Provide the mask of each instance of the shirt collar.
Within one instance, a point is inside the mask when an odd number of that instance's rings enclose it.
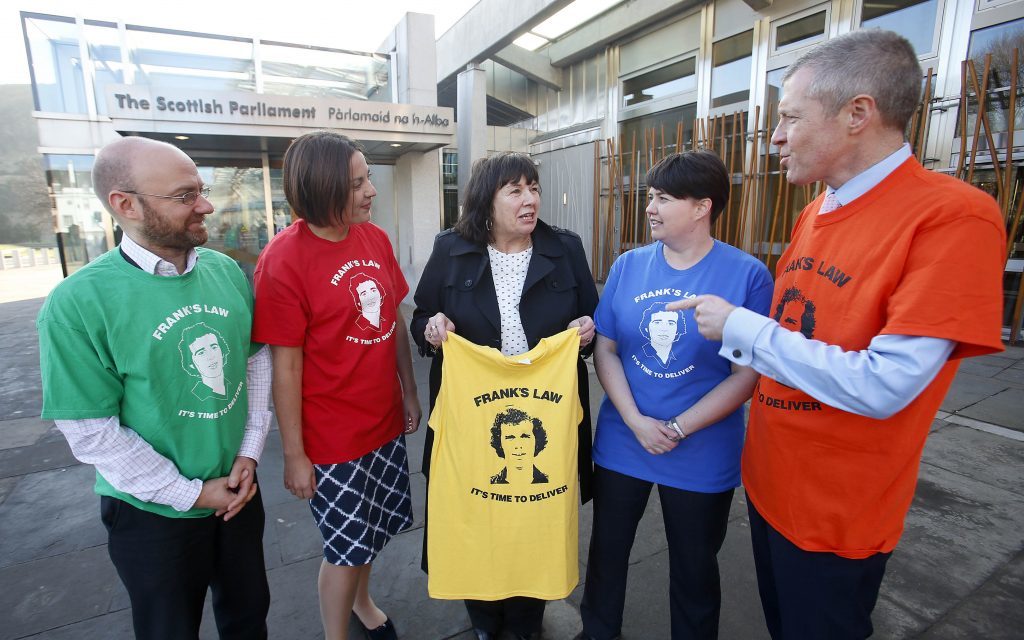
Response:
[[[162,276],[175,276],[187,274],[195,267],[198,259],[198,253],[195,248],[190,249],[187,255],[185,270],[182,274],[178,274],[176,267],[170,262],[163,259],[137,243],[125,232],[120,243],[120,249],[144,271],[151,274]]]
[[[879,184],[908,159],[912,156],[909,143],[904,143],[900,148],[885,158],[849,180],[840,189],[827,188],[826,193],[834,192],[838,201],[841,205],[847,205],[857,198],[863,195]]]

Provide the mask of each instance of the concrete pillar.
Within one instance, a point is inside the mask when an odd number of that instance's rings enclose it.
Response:
[[[433,245],[433,238],[441,229],[441,184],[440,151],[433,150],[425,152],[410,151],[400,156],[395,163],[392,182],[397,222],[394,239],[396,256],[410,287],[410,293],[406,300],[409,304]],[[392,54],[394,98],[397,103],[437,106],[437,81],[434,18],[431,14],[407,13],[379,50]]]
[[[456,135],[458,150],[458,185],[459,201],[462,201],[465,188],[470,176],[473,162],[487,155],[486,73],[480,66],[474,63],[458,74],[457,83],[457,130]]]
[[[441,203],[440,150],[423,153],[407,153],[399,157],[394,168],[395,202],[398,212],[398,260],[411,289],[406,301],[411,303],[413,293],[432,249],[434,237],[441,229]]]

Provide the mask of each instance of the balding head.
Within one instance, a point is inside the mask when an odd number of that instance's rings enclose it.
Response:
[[[92,171],[93,188],[96,195],[111,214],[120,219],[117,213],[112,206],[109,195],[113,191],[134,191],[139,190],[138,184],[150,170],[160,167],[160,161],[172,158],[192,162],[182,151],[170,144],[138,136],[128,136],[120,139],[105,146],[97,153]]]

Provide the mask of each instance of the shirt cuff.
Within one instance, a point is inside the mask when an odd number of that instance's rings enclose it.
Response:
[[[771,324],[773,320],[743,307],[737,307],[727,317],[723,330],[722,346],[719,351],[719,355],[741,366],[749,366],[753,358],[754,343],[763,330]]]
[[[171,484],[155,492],[150,501],[156,503],[167,504],[179,512],[184,512],[192,509],[199,497],[203,486],[203,481],[199,479],[189,480],[180,475]]]
[[[245,431],[237,455],[250,458],[258,463],[263,451],[272,415],[270,411],[258,410],[249,412]]]

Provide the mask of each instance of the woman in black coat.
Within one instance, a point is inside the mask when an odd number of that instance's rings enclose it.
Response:
[[[595,329],[592,317],[599,297],[578,234],[539,221],[540,193],[537,170],[526,154],[506,153],[476,162],[467,186],[462,215],[454,228],[438,235],[414,296],[416,305],[410,329],[421,355],[433,358],[429,380],[431,411],[440,387],[443,344],[449,330],[478,345],[494,347],[514,356],[535,347],[540,340],[575,326],[579,328],[581,349],[577,365],[579,396],[584,415],[578,429],[580,495],[583,503],[590,499],[592,469],[588,374],[584,358],[592,352]],[[540,633],[545,601],[532,598],[516,597],[492,602],[469,600],[465,601],[477,640],[495,639],[503,628],[518,638],[529,638]],[[428,428],[424,450],[423,471],[428,480],[433,432]],[[426,571],[426,543],[424,539],[423,565]]]

